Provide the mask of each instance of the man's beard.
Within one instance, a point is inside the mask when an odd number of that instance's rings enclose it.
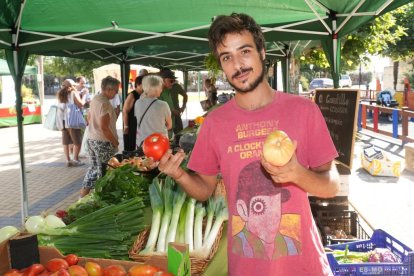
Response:
[[[264,79],[266,70],[265,69],[265,63],[263,59],[262,62],[262,70],[260,74],[248,87],[244,88],[237,87],[232,81],[232,79],[238,76],[243,73],[248,72],[246,71],[250,71],[254,70],[250,67],[248,68],[242,68],[230,77],[232,78],[230,79],[228,79],[229,84],[237,91],[235,92],[246,93],[250,92],[252,91],[257,88],[257,87],[263,80]]]

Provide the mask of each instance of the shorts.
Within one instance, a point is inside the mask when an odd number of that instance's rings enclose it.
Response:
[[[79,146],[82,144],[82,133],[81,129],[75,129],[71,128],[67,129],[66,128],[62,130],[62,144],[65,145],[73,144]]]

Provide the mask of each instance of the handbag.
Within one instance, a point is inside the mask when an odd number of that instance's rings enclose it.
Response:
[[[52,105],[49,110],[44,122],[44,126],[45,128],[53,131],[57,131],[59,130],[56,124],[57,111],[58,107],[56,105]]]
[[[203,110],[204,111],[208,111],[212,106],[211,101],[209,99],[205,99],[207,100],[200,101],[201,106]]]
[[[80,109],[76,104],[70,103],[66,105],[65,115],[65,119],[66,127],[69,128],[73,128],[77,129],[84,128],[86,127],[86,123],[81,110]]]

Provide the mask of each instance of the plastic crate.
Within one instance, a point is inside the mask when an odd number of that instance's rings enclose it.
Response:
[[[388,248],[395,254],[399,261],[399,263],[366,263],[344,264],[339,264],[332,253],[327,253],[328,260],[331,268],[334,275],[339,276],[348,276],[353,275],[357,276],[362,275],[414,275],[414,253],[412,249],[405,245],[389,234],[382,230],[379,229],[374,231],[371,239],[367,240],[353,242],[326,246],[333,250],[345,250],[347,245],[349,251],[362,252],[368,252],[376,248]]]
[[[348,210],[336,210],[332,211],[328,210],[317,210],[315,219],[317,223],[321,230],[321,233],[326,240],[326,244],[331,244],[344,243],[354,241],[357,239],[368,239],[369,237],[365,230],[361,227],[359,216],[357,212]],[[329,227],[331,231],[331,234],[335,232],[335,230],[342,230],[348,235],[352,235],[355,239],[341,238],[331,238],[329,233],[327,233],[325,227]]]

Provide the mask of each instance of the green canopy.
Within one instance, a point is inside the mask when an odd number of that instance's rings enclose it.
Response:
[[[291,55],[301,51],[315,41],[321,41],[327,53],[336,87],[338,87],[338,75],[340,71],[339,52],[341,37],[353,31],[373,18],[412,1],[412,0],[276,0],[247,1],[243,0],[191,0],[158,1],[140,0],[86,0],[57,1],[47,0],[0,0],[0,48],[6,49],[7,61],[16,83],[18,123],[21,158],[22,189],[25,194],[24,158],[20,86],[22,74],[29,54],[64,56],[87,59],[96,59],[122,64],[122,76],[128,76],[128,64],[133,63],[152,66],[168,66],[186,71],[202,69],[204,57],[209,53],[206,36],[209,27],[215,16],[234,12],[250,14],[262,26],[267,42],[267,59],[281,59],[288,60]],[[27,206],[22,209],[23,217],[27,212]],[[23,197],[23,205],[27,204],[27,198]]]
[[[8,65],[6,61],[2,59],[0,59],[0,76],[12,75],[11,74]],[[33,66],[28,66],[28,64],[25,68],[24,73],[26,75],[36,75],[38,71],[37,72],[37,67]]]

